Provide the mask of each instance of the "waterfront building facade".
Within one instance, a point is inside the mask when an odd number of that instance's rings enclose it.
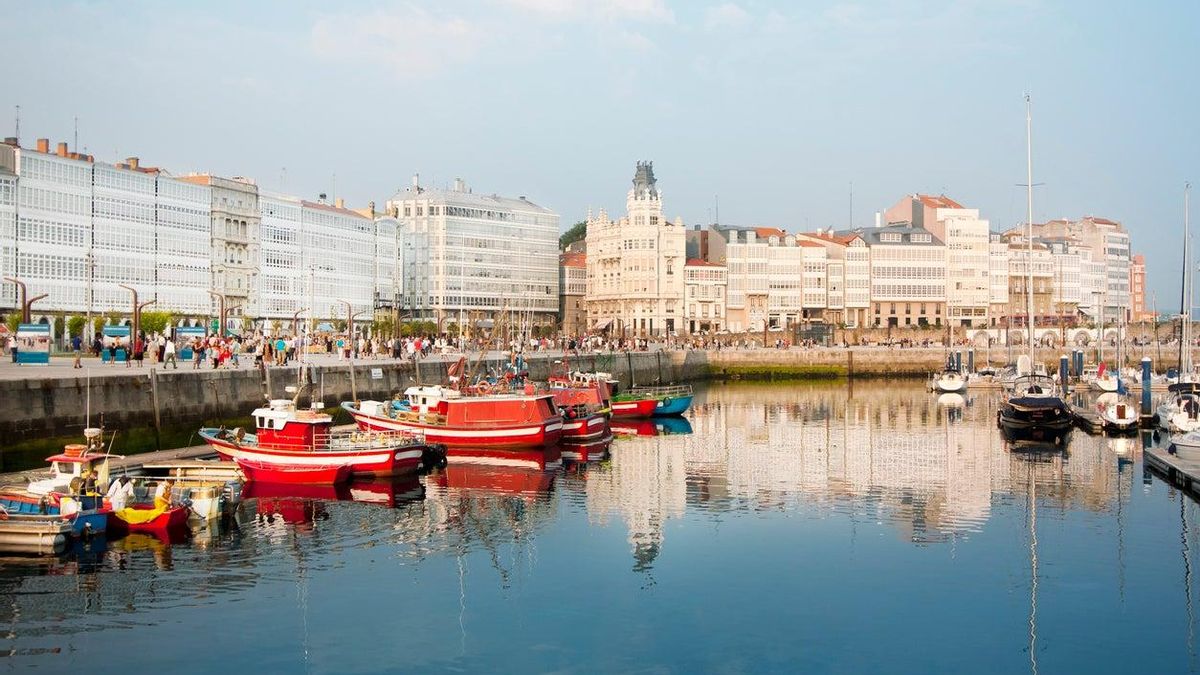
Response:
[[[258,187],[252,179],[241,177],[225,178],[208,174],[189,174],[181,180],[211,187],[211,247],[212,273],[211,288],[224,296],[226,312],[232,325],[240,325],[242,316],[251,317],[259,314],[258,302],[259,272],[260,212]]]
[[[684,279],[685,233],[682,219],[671,222],[664,217],[661,197],[650,161],[637,163],[632,189],[627,194],[627,216],[611,221],[603,209],[595,218],[590,213],[587,222],[587,306],[589,329],[633,336],[665,336],[675,334],[683,328],[685,285]]]
[[[1010,255],[1009,244],[1000,233],[989,233],[989,308],[988,327],[997,327],[1005,325],[1009,310],[1009,275]]]
[[[797,240],[818,244],[825,248],[827,259],[827,300],[825,320],[832,323],[840,323],[851,329],[867,325],[870,305],[870,251],[865,241],[858,234],[835,235],[830,231],[819,230],[815,233],[801,233],[796,235]]]
[[[13,171],[0,165],[0,278],[16,275],[16,224],[17,176]],[[5,283],[0,285],[0,306],[8,307],[17,305],[17,295],[15,285]]]
[[[475,194],[459,179],[451,189],[425,188],[415,175],[412,184],[387,203],[387,210],[399,221],[404,285],[403,308],[406,315],[443,322],[465,316],[471,320],[493,321],[506,314],[526,317],[537,325],[549,326],[557,322],[559,297],[557,264],[559,215],[522,197],[515,198]]]
[[[723,331],[725,327],[727,276],[727,269],[724,265],[694,258],[685,262],[685,329],[690,334],[703,334]]]
[[[944,326],[946,306],[946,252],[944,244],[926,229],[904,223],[857,230],[870,249],[871,273],[871,324],[877,327]]]
[[[1104,307],[1099,313],[1106,322],[1112,322],[1122,317],[1128,320],[1131,307],[1130,278],[1131,256],[1130,237],[1119,222],[1095,216],[1087,216],[1077,220],[1059,219],[1033,225],[1034,237],[1069,237],[1078,241],[1081,246],[1090,250],[1092,262],[1103,266],[1103,279],[1097,288],[1091,289],[1084,286],[1080,303],[1087,303],[1090,291],[1099,291],[1096,295]]]
[[[1131,257],[1130,266],[1130,293],[1131,297],[1130,318],[1131,322],[1140,322],[1153,321],[1155,318],[1152,312],[1147,309],[1145,281],[1146,272],[1144,254],[1135,254]]]
[[[946,319],[954,326],[983,326],[987,321],[990,288],[989,277],[989,221],[980,218],[978,209],[970,209],[943,195],[914,194],[902,199],[885,213],[886,222],[907,222],[927,230],[944,243],[946,251]]]
[[[567,252],[560,255],[559,267],[560,277],[560,323],[562,332],[567,335],[575,335],[585,332],[587,328],[586,294],[587,268],[586,254]]]

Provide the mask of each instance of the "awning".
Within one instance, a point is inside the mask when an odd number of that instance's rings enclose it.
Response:
[[[612,323],[614,319],[608,318],[596,321],[598,322],[593,326],[593,330],[606,330]]]

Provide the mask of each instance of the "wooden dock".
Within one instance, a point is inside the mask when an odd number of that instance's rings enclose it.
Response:
[[[215,458],[216,454],[210,446],[206,444],[195,446],[136,454],[119,458],[115,457],[109,460],[110,474],[115,475],[122,473],[139,473],[146,464],[157,464],[209,458]],[[0,474],[0,485],[22,485],[34,480],[45,478],[47,474],[46,467],[32,470]]]
[[[1070,404],[1069,406],[1076,425],[1080,428],[1089,433],[1098,433],[1103,431],[1103,423],[1098,413],[1092,408]]]
[[[1200,461],[1183,459],[1174,454],[1169,453],[1167,448],[1161,447],[1154,447],[1144,450],[1144,465],[1165,480],[1200,501]]]

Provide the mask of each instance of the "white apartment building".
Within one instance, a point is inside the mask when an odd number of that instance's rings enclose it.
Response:
[[[400,259],[400,237],[401,225],[397,219],[389,215],[375,216],[373,202],[366,211],[374,218],[374,293],[373,306],[377,309],[392,311],[400,307],[403,293]]]
[[[870,250],[864,240],[856,234],[838,236],[829,231],[819,230],[815,233],[796,234],[797,241],[806,241],[824,246],[827,258],[827,304],[826,321],[842,323],[851,328],[867,325],[870,305]]]
[[[343,299],[349,302],[354,313],[363,313],[355,321],[369,322],[378,296],[394,296],[393,279],[399,280],[395,268],[396,236],[394,219],[384,217],[377,220],[339,205],[330,205],[263,191],[259,196],[261,231],[260,316],[268,320],[267,328],[277,322],[285,332],[290,332],[292,318],[299,318],[299,330],[329,320],[347,320],[347,309]],[[380,255],[392,257],[381,261]]]
[[[50,153],[48,139],[38,139],[36,151],[7,144],[0,146],[0,164],[17,174],[17,197],[15,207],[16,229],[11,245],[14,252],[16,276],[26,282],[30,297],[41,294],[50,295],[35,306],[34,311],[45,310],[87,311],[86,272],[92,237],[92,162],[66,151],[66,144],[59,144],[57,153]],[[8,306],[15,307],[18,301],[15,291],[7,290],[4,298],[12,300]]]
[[[304,317],[309,317],[309,270],[305,269],[302,260],[300,241],[301,235],[301,199],[263,191],[259,196],[260,218],[260,240],[259,309],[262,316],[270,320],[292,319],[298,311]]]
[[[156,272],[154,291],[158,300],[158,309],[196,316],[206,315],[211,307],[211,297],[208,292],[211,287],[211,191],[209,187],[175,179],[160,173],[157,177]]]
[[[990,315],[988,324],[992,327],[1001,326],[1009,311],[1009,269],[1010,261],[1009,246],[999,233],[991,233],[989,237],[989,284],[990,290],[989,303]]]
[[[838,315],[843,301],[842,282],[845,266],[835,262],[833,280],[830,282],[830,261],[826,246],[803,235],[798,237],[775,228],[714,228],[709,235],[708,250],[710,261],[724,264],[728,268],[727,324],[732,332],[760,331],[765,327],[786,329],[813,321],[837,320],[829,314],[829,287],[834,286]]]
[[[1093,316],[1093,297],[1099,292],[1099,302],[1104,304],[1103,314],[1107,321],[1115,321],[1119,315],[1128,318],[1132,302],[1130,292],[1131,245],[1129,235],[1119,222],[1093,216],[1087,216],[1078,220],[1058,219],[1041,224],[1034,224],[1034,237],[1067,237],[1078,241],[1082,247],[1090,249],[1092,263],[1103,265],[1102,283],[1094,287],[1087,285],[1092,279],[1090,270],[1083,269],[1081,305],[1089,316]]]
[[[627,215],[613,222],[602,209],[598,217],[589,216],[587,221],[588,319],[590,329],[639,336],[674,334],[683,330],[685,287],[684,277],[685,251],[685,234],[682,219],[670,222],[664,217],[661,198],[650,162],[638,162],[632,188],[627,195]]]
[[[449,189],[424,188],[415,175],[412,184],[387,202],[387,209],[399,222],[405,314],[416,317],[457,321],[460,313],[472,320],[492,321],[505,314],[530,318],[537,324],[550,325],[556,323],[559,303],[558,258],[559,215],[522,197],[515,198],[476,194],[460,179]]]
[[[9,171],[0,184],[15,185],[17,197],[10,211],[15,228],[3,229],[5,208],[0,204],[0,255],[6,274],[14,274],[27,283],[30,295],[50,294],[36,305],[33,311],[79,313],[132,312],[132,296],[121,284],[137,289],[140,301],[156,300],[152,308],[183,314],[207,314],[209,305],[210,258],[209,237],[209,189],[183,183],[154,168],[141,167],[136,157],[115,165],[94,162],[93,158],[68,151],[67,144],[61,142],[51,154],[48,139],[38,139],[36,149],[17,148],[14,141],[0,146],[0,165]],[[16,307],[17,297],[8,283],[0,299],[5,307]]]
[[[96,162],[93,166],[92,223],[91,229],[94,278],[92,286],[92,307],[108,310],[132,311],[132,294],[118,284],[128,285],[138,290],[140,302],[148,299],[155,282],[156,263],[156,176],[126,167]]]
[[[688,259],[685,264],[685,330],[691,334],[717,332],[725,329],[725,299],[728,280],[727,268],[723,265],[698,259]]]
[[[16,216],[17,182],[16,174],[0,165],[0,278],[16,275]],[[0,307],[14,307],[17,303],[15,285],[5,283],[0,285]]]
[[[374,308],[375,288],[375,223],[372,219],[352,210],[346,209],[339,199],[336,206],[317,202],[301,201],[300,254],[300,269],[309,276],[309,309],[316,318],[346,319],[348,309],[343,300],[349,302],[351,313],[364,313],[365,320],[369,322]]]
[[[867,228],[856,231],[870,247],[871,273],[871,324],[875,326],[896,326],[941,325],[945,322],[946,290],[946,250],[944,244],[926,229],[906,224],[892,224],[883,227]]]
[[[946,250],[946,308],[948,321],[955,326],[983,326],[987,320],[989,297],[989,221],[981,219],[978,209],[970,209],[943,195],[913,194],[901,200],[884,214],[887,222],[908,222],[917,227],[922,227],[944,242]]]

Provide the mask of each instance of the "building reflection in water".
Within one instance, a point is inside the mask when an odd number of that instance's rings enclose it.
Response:
[[[1024,501],[1034,481],[1042,508],[1115,511],[1122,496],[1129,494],[1134,471],[1119,471],[1121,464],[1141,460],[1140,440],[1092,437],[1077,431],[1058,445],[1020,450],[1004,442],[994,422],[1000,394],[983,392],[948,398],[926,393],[918,383],[859,383],[855,385],[715,385],[699,392],[689,418],[693,434],[623,436],[613,443],[611,464],[590,472],[586,484],[589,519],[602,525],[617,517],[627,525],[635,569],[649,569],[664,543],[664,525],[690,508],[721,512],[805,509],[840,513],[892,525],[903,539],[919,544],[946,542],[982,529],[996,500]]]

